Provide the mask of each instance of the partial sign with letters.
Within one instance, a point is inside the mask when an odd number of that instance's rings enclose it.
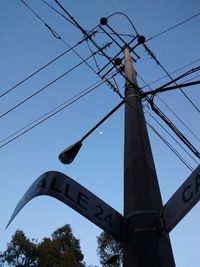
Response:
[[[65,174],[55,171],[50,171],[41,175],[30,187],[19,202],[14,211],[8,223],[7,227],[12,221],[22,208],[32,199],[38,196],[42,195],[46,195],[51,196],[61,201],[69,206],[78,212],[98,226],[110,234],[117,239],[121,239],[121,228],[123,220],[123,216],[91,192]]]
[[[173,195],[165,205],[163,209],[163,219],[166,231],[169,232],[177,225],[180,221],[193,207],[200,199],[200,164],[195,170]]]

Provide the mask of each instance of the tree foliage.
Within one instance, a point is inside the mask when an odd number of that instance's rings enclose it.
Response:
[[[115,239],[109,234],[107,232],[103,231],[97,238],[98,245],[97,250],[97,255],[99,256],[100,262],[103,265],[108,259],[108,258],[114,254],[119,254],[120,256],[120,261],[122,258],[122,247],[119,242]]]
[[[37,246],[34,242],[34,240],[30,241],[21,230],[17,230],[13,236],[12,235],[12,239],[10,243],[8,243],[6,251],[0,254],[0,258],[2,263],[6,263],[10,266],[20,267],[24,266],[28,266],[33,267],[31,266],[36,266],[35,264],[37,259],[36,252]]]
[[[24,267],[84,267],[83,259],[83,255],[80,248],[80,244],[79,240],[74,237],[70,226],[67,224],[53,232],[50,239],[45,237],[39,244],[35,239],[29,240],[21,230],[17,230],[13,236],[11,241],[7,244],[7,248],[4,252],[0,253],[0,263],[5,263],[9,265],[7,266]]]

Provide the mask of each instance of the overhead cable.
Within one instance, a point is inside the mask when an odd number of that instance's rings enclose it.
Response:
[[[193,172],[194,170],[195,169],[191,167],[191,165],[186,162],[186,161],[177,151],[167,140],[166,142],[166,139],[162,137],[154,127],[152,127],[152,125],[148,123],[147,124],[152,131],[166,144],[169,148],[183,163],[189,170]]]
[[[179,145],[184,152],[197,164],[199,164],[199,162],[186,150],[184,146],[179,143],[177,139],[175,139],[173,135],[157,120],[146,108],[145,110],[147,114],[148,112],[148,114],[161,128],[173,139],[175,143]]]
[[[200,140],[197,136],[185,123],[170,107],[169,106],[159,95],[154,96],[157,97],[165,106],[179,121],[193,136],[193,138],[194,136],[199,143],[200,141]],[[149,84],[147,84],[147,83],[138,73],[138,77],[147,85],[145,86],[148,86],[150,90],[152,90]],[[151,98],[147,98],[148,103],[150,99]]]
[[[0,98],[4,96],[15,89],[16,88],[31,78],[42,70],[44,69],[53,63],[57,60],[65,55],[84,42],[87,39],[83,39],[77,43],[73,46],[66,50],[62,53],[44,65],[35,71],[19,82],[1,94],[0,93]]]
[[[61,75],[43,87],[37,91],[20,102],[5,112],[1,114],[0,115],[0,119],[6,115],[20,106],[37,95],[46,89],[51,85],[53,84],[68,74],[78,67],[84,63],[93,56],[91,55],[84,59],[73,67],[65,72]],[[106,47],[111,44],[107,44],[100,48],[101,50],[106,48]],[[96,51],[92,54],[95,54],[100,51]]]
[[[152,52],[149,48],[144,42],[143,45],[149,54],[155,61],[164,71],[171,80],[173,80],[172,76],[167,72],[167,71],[161,64],[157,59],[154,53],[152,53]],[[168,31],[173,29],[174,28],[179,26],[195,18],[200,15],[200,13],[198,13],[193,16],[170,28],[159,34],[160,35]],[[192,105],[200,114],[200,111],[196,105],[194,103],[181,88],[179,88],[182,93]],[[136,33],[138,34],[138,32],[136,28],[135,27],[131,21],[131,24]],[[153,39],[153,37],[145,41],[146,42],[150,40],[151,39]],[[128,17],[129,21],[131,20]],[[176,82],[175,83],[177,86]],[[58,0],[54,0],[56,1]],[[155,39],[155,36],[154,37]]]
[[[161,68],[173,82],[173,79],[171,75],[169,73],[158,60],[155,55],[149,48],[146,44],[143,44],[145,48],[151,57]],[[194,103],[187,95],[182,89],[181,87],[177,87],[181,90],[180,91],[186,98],[190,103],[196,110],[197,111],[200,113],[200,110]],[[175,81],[174,83],[178,86],[178,85]]]
[[[60,37],[58,33],[54,30],[46,23],[45,22],[31,7],[23,0],[20,1],[30,10],[28,11],[30,11],[42,22],[43,22],[44,25],[48,28],[55,38],[60,39]]]
[[[44,3],[58,14],[63,17],[63,18],[69,22],[74,26],[77,27],[75,23],[74,23],[65,16],[50,4],[46,1],[44,0],[40,0]]]
[[[167,29],[147,39],[146,42],[147,42],[160,36],[166,33],[167,32],[171,31],[171,30],[176,28],[182,25],[191,20],[192,20],[197,17],[200,16],[200,12],[198,12],[198,13],[192,16],[187,19],[186,19],[175,25],[171,27],[170,27]]]
[[[192,69],[182,74],[168,82],[158,88],[145,92],[143,92],[143,97],[145,97],[147,95],[154,95],[158,93],[164,92],[169,90],[178,89],[180,88],[178,87],[187,87],[192,85],[196,85],[200,83],[200,81],[188,82],[183,83],[185,84],[178,84],[174,86],[168,86],[173,83],[177,84],[176,83],[177,81],[186,77],[190,75],[200,71],[200,66],[197,67]]]
[[[95,83],[87,88],[83,90],[69,99],[65,101],[61,104],[48,112],[39,117],[35,120],[29,123],[25,126],[18,130],[13,133],[0,141],[0,148],[2,148],[18,138],[31,130],[39,125],[43,123],[60,112],[68,107],[74,103],[79,100],[83,97],[87,95],[105,83],[104,81],[99,80],[99,81]]]
[[[77,27],[80,29],[83,34],[87,36],[87,33],[81,26],[74,18],[75,17],[72,17],[69,13],[58,1],[59,0],[54,0],[61,8],[70,18],[75,24],[76,22]],[[91,40],[91,41],[98,49],[98,44],[96,44],[96,42],[91,38],[88,39]],[[110,62],[110,58],[104,53],[102,53],[106,55],[105,56]]]
[[[153,104],[152,98],[149,102],[153,111],[166,123],[183,142],[191,151],[199,160],[200,158],[200,154],[199,152],[191,143],[180,131],[169,119],[155,104],[154,102]]]
[[[172,72],[170,72],[170,76],[171,75],[185,68],[194,64],[195,63],[199,62],[200,60],[200,59],[196,59],[198,60],[195,60],[177,69]],[[156,83],[161,80],[169,76],[167,75],[165,75],[161,77],[147,84],[147,83],[142,87],[140,88],[144,89],[144,88],[149,86],[155,83]]]

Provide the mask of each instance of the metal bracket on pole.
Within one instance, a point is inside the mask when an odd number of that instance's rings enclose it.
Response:
[[[134,212],[126,217],[124,220],[124,239],[129,234],[128,231],[138,232],[142,232],[153,231],[159,233],[157,234],[162,234],[163,232],[162,228],[162,224],[159,213],[157,211],[151,210],[153,211],[142,211]]]

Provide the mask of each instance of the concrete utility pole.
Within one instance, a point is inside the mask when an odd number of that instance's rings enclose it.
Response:
[[[124,158],[124,212],[125,224],[124,255],[123,259],[124,263],[124,267],[175,267],[174,259],[168,234],[162,233],[160,220],[159,216],[163,206],[158,182],[149,140],[142,106],[139,94],[137,88],[136,74],[133,65],[128,48],[125,48],[125,72],[127,77],[125,91],[125,135]]]

